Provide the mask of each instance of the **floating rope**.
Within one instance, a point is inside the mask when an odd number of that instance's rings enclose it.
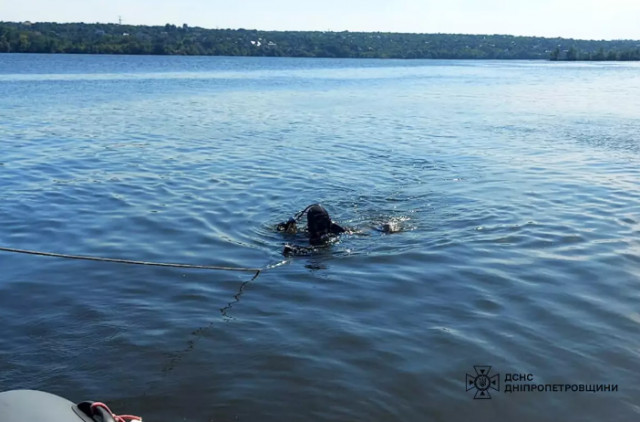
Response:
[[[258,276],[262,270],[261,268],[230,267],[226,266],[199,265],[175,263],[169,263],[142,261],[114,258],[65,254],[37,251],[12,248],[0,247],[0,251],[25,254],[71,259],[118,263],[125,264],[168,267],[191,269],[214,270],[252,272],[256,273],[252,280]]]

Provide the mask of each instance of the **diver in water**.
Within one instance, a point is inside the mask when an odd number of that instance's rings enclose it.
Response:
[[[309,237],[309,241],[312,247],[303,247],[295,245],[285,245],[283,253],[285,255],[307,254],[314,251],[316,247],[327,245],[336,236],[346,231],[344,228],[332,221],[328,213],[325,208],[318,204],[314,204],[309,206],[285,223],[279,223],[276,230],[290,234],[297,234],[297,222],[306,212],[307,216],[307,229]]]
[[[315,246],[328,243],[331,237],[345,232],[345,229],[332,221],[327,211],[320,204],[315,204],[307,208],[307,223],[310,243]]]
[[[309,255],[315,252],[320,248],[328,245],[342,233],[361,235],[367,236],[368,233],[358,230],[344,228],[332,221],[328,213],[325,208],[318,204],[313,204],[304,209],[286,222],[279,223],[276,228],[280,232],[295,236],[298,232],[297,222],[307,213],[307,226],[306,231],[308,234],[310,247],[297,245],[285,244],[283,252],[284,256],[297,255]],[[405,219],[392,219],[384,221],[372,228],[377,231],[386,235],[404,231],[402,223]]]

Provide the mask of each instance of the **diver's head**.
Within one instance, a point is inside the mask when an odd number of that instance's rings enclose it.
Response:
[[[307,221],[310,240],[311,244],[318,244],[326,242],[328,236],[330,232],[332,223],[328,212],[320,205],[316,204],[308,208],[307,213]]]

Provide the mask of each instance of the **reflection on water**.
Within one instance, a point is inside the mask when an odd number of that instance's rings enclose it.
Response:
[[[584,415],[603,420],[629,420],[637,415],[638,319],[640,244],[638,126],[640,79],[637,64],[577,65],[567,63],[269,59],[258,58],[1,55],[0,72],[0,246],[151,261],[262,268],[259,275],[117,265],[0,254],[0,387],[45,389],[73,400],[98,399],[148,419],[223,420],[463,420],[538,420],[541,410],[565,420]],[[619,392],[606,394],[492,394],[491,406],[481,406],[465,392],[464,379],[475,365],[490,365],[496,373],[533,373],[537,382],[618,383]],[[355,230],[309,256],[282,257],[284,243],[309,244],[303,233],[288,238],[272,226],[306,204],[322,202],[335,221]]]

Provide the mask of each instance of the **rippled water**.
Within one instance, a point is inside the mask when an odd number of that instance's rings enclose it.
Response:
[[[295,257],[251,280],[252,274],[131,266],[0,253],[0,390],[34,387],[74,400],[102,399],[121,412],[142,414],[148,420],[223,421],[310,421],[597,420],[633,420],[640,415],[640,300],[640,66],[633,64],[563,64],[559,63],[27,55],[0,55],[0,246],[143,260],[262,268],[283,261],[282,246],[287,240],[272,227],[312,202],[321,202],[338,222],[361,231],[310,257]],[[473,400],[474,391],[465,391],[465,375],[476,365],[491,365],[494,373],[533,374],[535,383],[618,384],[618,392],[513,393],[493,392],[491,400]],[[388,235],[375,230],[382,222],[399,221],[404,231]]]

